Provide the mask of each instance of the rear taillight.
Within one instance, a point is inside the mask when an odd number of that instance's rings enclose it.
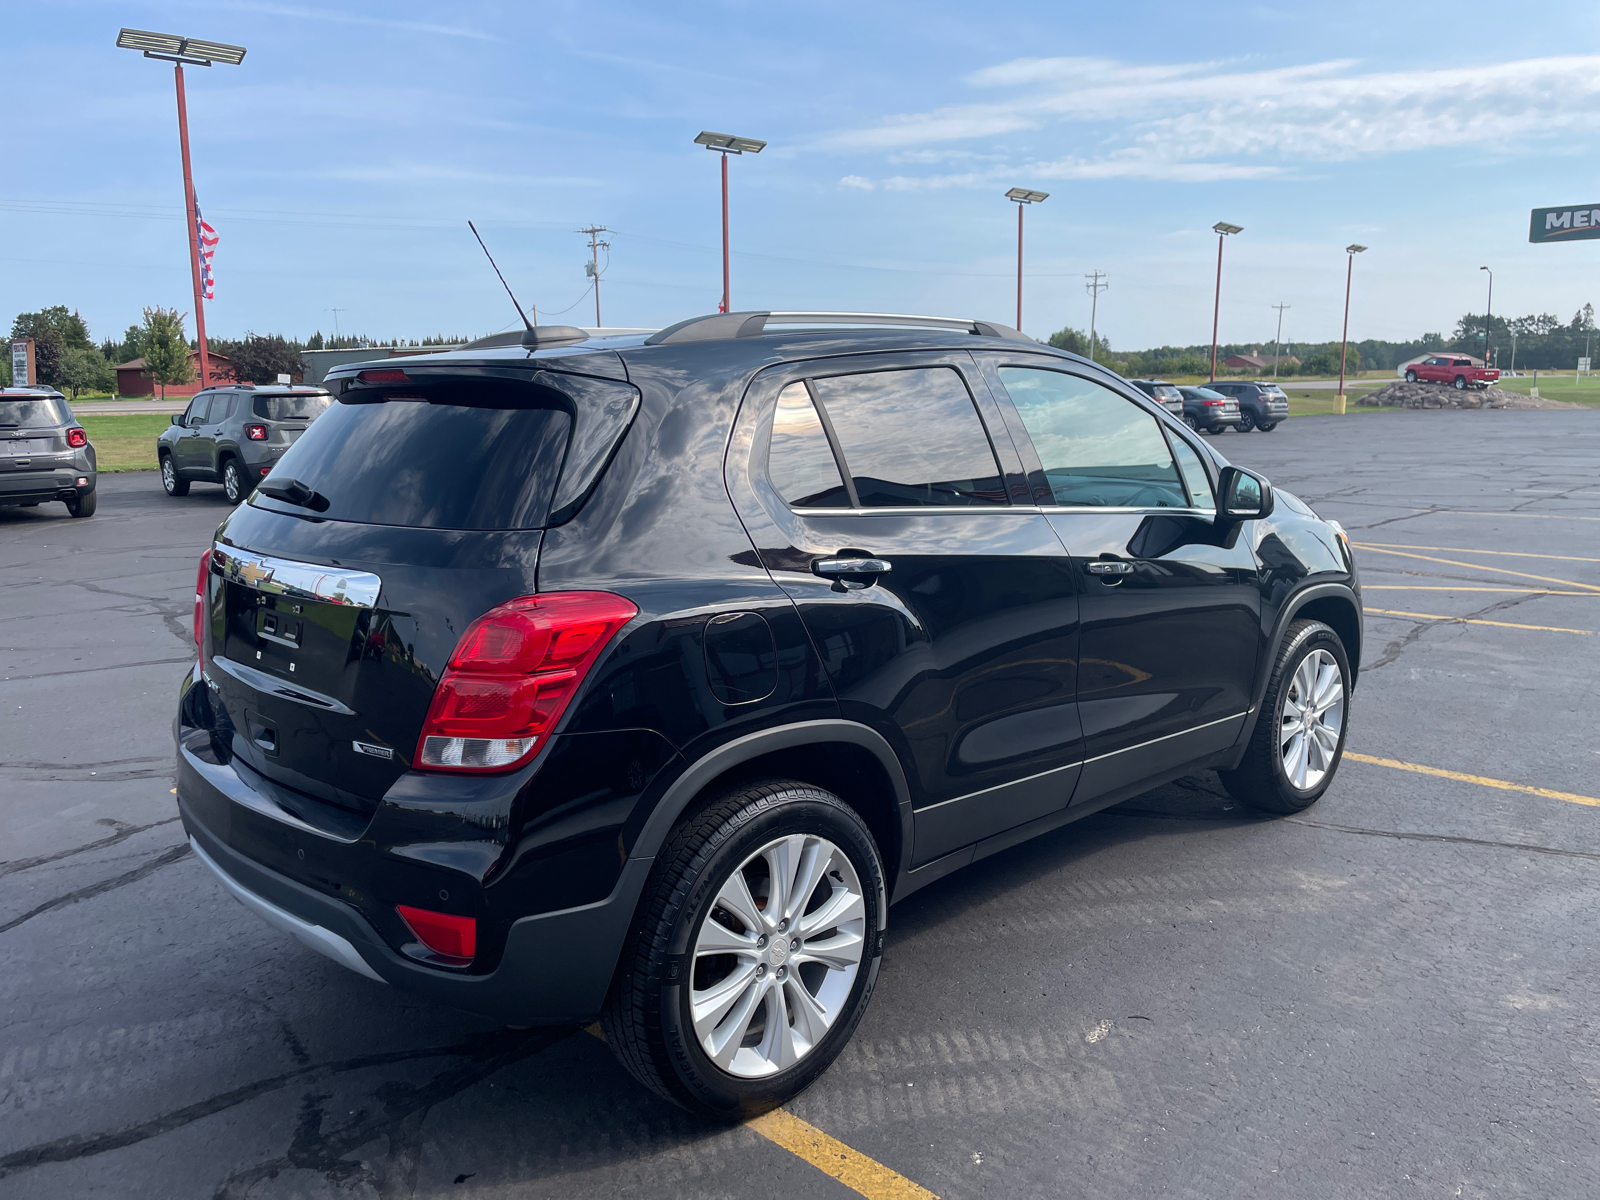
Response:
[[[1219,400],[1205,400],[1202,402],[1205,406],[1212,407],[1225,406],[1225,401]]]
[[[463,961],[472,959],[475,955],[476,923],[474,918],[457,916],[397,904],[396,909],[407,925],[423,945],[438,954]]]
[[[637,606],[626,598],[605,592],[571,592],[521,597],[490,610],[466,629],[435,691],[419,740],[414,763],[417,768],[456,771],[506,770],[525,763],[559,720],[585,676],[613,635],[638,613]]]
[[[85,446],[88,441],[86,432],[81,428],[72,428],[67,431],[67,439],[69,446],[75,448]]]
[[[256,424],[246,426],[246,435],[249,440],[267,440],[267,430],[264,425]]]
[[[203,639],[208,583],[212,550],[208,548],[201,557],[195,588],[193,627],[194,640],[199,654],[203,661]]]

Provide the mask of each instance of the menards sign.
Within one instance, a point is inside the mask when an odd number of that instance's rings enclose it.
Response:
[[[1530,242],[1537,243],[1584,240],[1600,238],[1600,203],[1587,205],[1532,209],[1530,228]]]

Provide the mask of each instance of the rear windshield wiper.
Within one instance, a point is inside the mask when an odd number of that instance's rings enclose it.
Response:
[[[326,512],[331,504],[327,498],[301,481],[291,478],[269,479],[259,484],[256,490],[265,496],[319,512]]]

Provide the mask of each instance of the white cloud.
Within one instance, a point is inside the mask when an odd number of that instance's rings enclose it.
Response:
[[[1600,87],[1600,56],[1564,56],[1468,67],[1359,73],[1351,59],[1257,70],[1245,61],[1133,66],[1101,58],[1025,58],[983,68],[964,81],[974,88],[1013,90],[1011,98],[891,116],[872,126],[832,134],[820,146],[843,152],[882,152],[890,163],[947,161],[966,152],[950,145],[978,138],[1003,146],[1025,133],[1031,153],[985,157],[993,169],[922,178],[894,177],[882,185],[896,190],[984,185],[1023,171],[1031,178],[1157,178],[1187,181],[1254,179],[1290,173],[1295,165],[1458,146],[1527,150],[1559,134],[1589,128]]]
[[[839,186],[843,188],[868,191],[874,190],[876,185],[873,181],[858,175],[846,175],[840,179]]]

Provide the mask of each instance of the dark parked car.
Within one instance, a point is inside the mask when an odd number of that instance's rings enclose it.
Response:
[[[1184,406],[1183,397],[1177,386],[1164,381],[1140,379],[1134,379],[1129,382],[1162,405],[1173,415],[1181,420],[1184,416]]]
[[[1256,474],[1232,466],[1110,371],[989,322],[761,312],[699,317],[646,336],[593,337],[550,326],[433,355],[334,369],[334,402],[221,525],[197,567],[194,668],[184,676],[176,720],[178,809],[194,850],[234,895],[278,927],[362,975],[515,1025],[601,1021],[608,1043],[639,1081],[689,1109],[731,1118],[777,1105],[816,1079],[852,1035],[875,986],[891,903],[963,866],[1167,781],[1209,766],[1244,804],[1288,814],[1314,803],[1338,769],[1362,638],[1360,586],[1344,532]]]
[[[1236,400],[1239,410],[1238,432],[1248,432],[1253,429],[1270,433],[1288,414],[1288,397],[1277,384],[1269,382],[1215,382],[1208,385],[1209,389]]]
[[[0,388],[0,506],[32,507],[54,501],[64,502],[71,517],[91,517],[96,511],[97,456],[85,430],[76,420],[64,395],[49,388]]]
[[[170,496],[185,497],[194,481],[221,483],[229,503],[242,502],[288,448],[332,402],[326,390],[317,387],[232,385],[197,392],[184,414],[172,416],[171,427],[159,434],[157,449],[163,487]]]
[[[1184,401],[1184,420],[1191,429],[1213,434],[1219,434],[1229,429],[1241,428],[1241,419],[1238,401],[1210,387],[1196,387],[1184,386],[1179,389]]]

